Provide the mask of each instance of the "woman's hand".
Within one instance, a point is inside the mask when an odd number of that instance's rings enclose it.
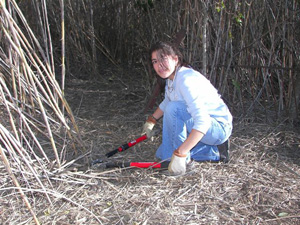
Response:
[[[147,135],[147,138],[151,138],[152,137],[154,132],[152,131],[154,127],[158,120],[159,119],[163,116],[163,111],[159,108],[157,108],[153,114],[153,115],[148,116],[148,118],[145,123],[143,127],[142,134],[142,135],[145,134]]]
[[[149,116],[147,120],[143,126],[142,135],[146,134],[148,139],[149,139],[153,136],[153,132],[152,131],[156,123],[156,119],[152,116]]]
[[[170,163],[168,167],[169,172],[173,175],[181,175],[185,174],[186,170],[186,160],[187,154],[183,155],[178,152],[178,148],[177,150],[175,150],[172,156],[171,162]]]

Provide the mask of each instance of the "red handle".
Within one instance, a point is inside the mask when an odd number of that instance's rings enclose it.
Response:
[[[116,167],[123,168],[129,167],[146,168],[168,168],[169,162],[170,161],[166,161],[159,163],[161,162],[109,162],[105,164],[105,167],[108,168],[112,168]]]
[[[147,139],[147,135],[146,134],[128,143],[128,147],[131,147],[144,140]]]
[[[128,143],[124,144],[118,148],[105,154],[105,156],[109,158],[110,157],[119,152],[121,152],[128,149],[129,148],[146,139],[147,139],[147,135],[144,135]]]
[[[168,168],[170,162],[169,161],[165,161],[160,163],[161,162],[131,162],[130,165],[131,167],[146,168]]]

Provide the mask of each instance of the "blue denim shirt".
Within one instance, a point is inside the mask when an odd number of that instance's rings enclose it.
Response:
[[[187,107],[188,112],[190,113],[194,121],[194,125],[193,129],[195,129],[205,134],[211,125],[211,118],[215,119],[219,122],[225,124],[232,124],[232,116],[228,108],[221,98],[221,97],[215,87],[211,84],[209,80],[197,71],[196,71],[191,68],[184,67],[180,67],[177,71],[173,81],[168,79],[166,83],[165,93],[165,97],[159,106],[159,107],[163,112],[169,101],[184,101]]]

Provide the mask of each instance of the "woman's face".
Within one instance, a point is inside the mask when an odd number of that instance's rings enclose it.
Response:
[[[178,58],[177,56],[163,55],[159,53],[161,52],[155,51],[154,51],[151,58],[154,69],[159,76],[164,79],[168,78],[172,80],[174,79],[175,71],[176,67],[178,63]]]

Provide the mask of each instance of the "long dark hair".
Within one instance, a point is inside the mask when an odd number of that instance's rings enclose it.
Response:
[[[172,43],[162,42],[163,41],[158,41],[151,47],[149,52],[150,54],[150,60],[152,56],[152,53],[155,51],[159,52],[160,56],[162,57],[167,55],[172,56],[177,56],[178,58],[178,66],[183,66],[187,65],[186,61],[184,59],[182,54],[178,48]]]
[[[183,56],[179,49],[172,43],[170,43],[159,41],[152,45],[152,46],[149,51],[150,59],[151,60],[153,51],[157,51],[160,55],[160,57],[167,56],[165,55],[174,56],[172,57],[177,56],[178,58],[178,65],[179,67],[183,66],[190,67],[183,57]],[[166,79],[161,78],[161,77],[156,74],[157,82],[159,84],[161,92],[163,92],[165,88],[166,83]]]

